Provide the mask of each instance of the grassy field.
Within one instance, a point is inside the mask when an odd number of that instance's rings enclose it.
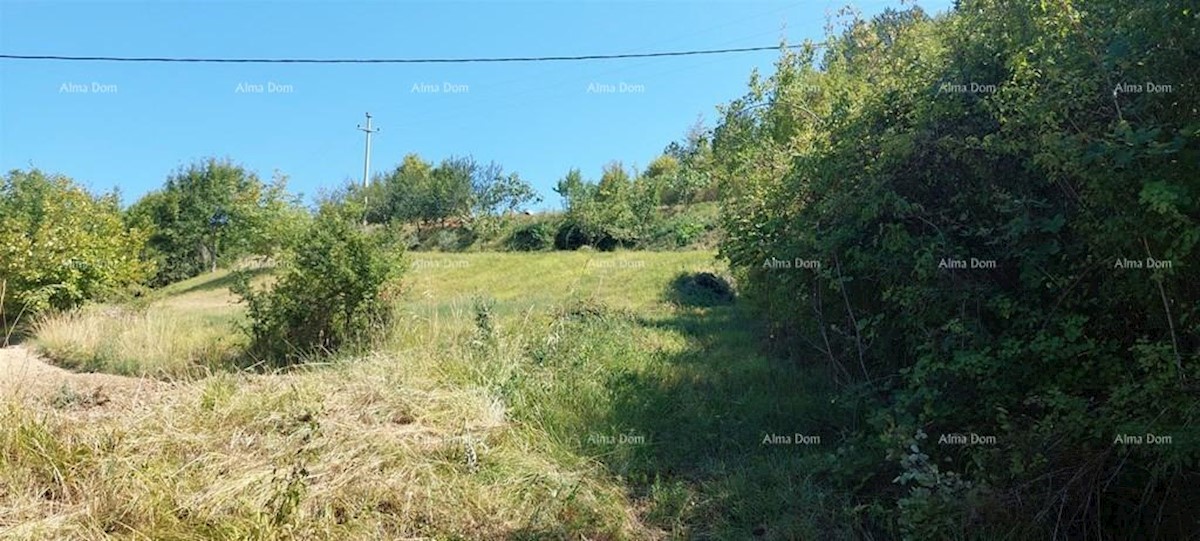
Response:
[[[818,375],[758,351],[752,322],[737,303],[702,307],[673,302],[672,282],[680,273],[723,270],[710,252],[412,254],[396,331],[374,351],[281,374],[258,374],[221,368],[243,342],[236,330],[241,310],[227,290],[229,275],[215,273],[169,287],[137,307],[98,307],[43,322],[30,346],[63,366],[154,378],[149,391],[73,374],[43,392],[14,393],[0,409],[0,538],[259,539],[835,539],[855,536],[845,500],[834,496],[806,473],[833,445],[839,426]],[[764,442],[764,437],[817,436],[805,444]]]

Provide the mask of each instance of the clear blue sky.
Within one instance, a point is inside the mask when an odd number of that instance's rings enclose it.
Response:
[[[206,156],[229,157],[269,179],[275,169],[289,175],[292,190],[309,196],[362,176],[363,133],[354,129],[368,110],[382,131],[373,138],[372,172],[388,170],[413,151],[434,162],[452,155],[470,155],[520,173],[544,195],[543,208],[559,205],[551,186],[570,168],[579,167],[587,178],[598,178],[602,165],[614,159],[643,167],[701,116],[712,126],[716,106],[742,94],[752,68],[769,74],[776,51],[714,56],[517,64],[394,65],[134,64],[0,60],[0,170],[35,167],[68,175],[99,192],[119,187],[127,203],[160,185],[175,168]],[[367,58],[476,57],[601,54],[758,46],[820,38],[828,17],[847,1],[737,2],[270,2],[36,2],[0,0],[0,51],[9,54],[121,56]],[[859,0],[853,4],[868,15],[900,2]],[[920,1],[927,11],[945,10],[950,0]],[[616,86],[617,93],[588,92],[591,84]],[[238,84],[263,86],[263,93],[238,92]],[[417,84],[436,85],[441,92],[413,92]],[[86,86],[88,93],[64,91],[64,83]],[[448,83],[466,91],[445,92]]]

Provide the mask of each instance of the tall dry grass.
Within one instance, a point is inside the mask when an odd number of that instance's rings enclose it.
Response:
[[[238,354],[245,340],[227,323],[173,311],[107,306],[93,306],[76,311],[50,315],[35,323],[34,343],[41,352],[63,367],[83,371],[166,378],[173,377],[194,377],[228,366]]]
[[[96,415],[81,423],[81,408],[43,401],[9,402],[0,406],[0,513],[0,538],[17,540],[129,538],[150,539],[498,539],[587,537],[597,539],[644,538],[650,536],[628,513],[629,503],[618,485],[588,469],[566,468],[536,451],[527,431],[511,423],[505,405],[483,389],[447,387],[409,371],[409,359],[379,357],[276,376],[220,374],[201,381],[178,382],[143,406]]]

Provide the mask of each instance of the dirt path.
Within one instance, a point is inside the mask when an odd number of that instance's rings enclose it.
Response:
[[[94,373],[76,373],[52,365],[25,346],[0,348],[0,398],[30,399],[60,403],[60,405],[95,406],[129,406],[143,402],[163,389],[167,384],[149,379]]]

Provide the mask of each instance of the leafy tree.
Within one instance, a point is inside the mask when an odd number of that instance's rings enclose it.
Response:
[[[152,271],[152,265],[140,258],[147,235],[143,230],[126,228],[122,221],[117,195],[113,193],[96,197],[64,175],[48,175],[37,169],[27,171],[15,170],[6,174],[0,187],[0,287],[4,292],[0,309],[6,319],[4,327],[11,326],[18,314],[32,315],[47,310],[61,310],[76,307],[86,301],[122,291],[140,282]]]
[[[679,160],[671,154],[663,154],[654,159],[648,166],[641,179],[644,180],[650,193],[649,196],[653,201],[655,205],[664,204],[668,205],[677,203],[680,198],[671,194],[676,187],[676,183],[681,169]]]
[[[150,247],[159,266],[153,283],[159,285],[197,275],[207,270],[215,270],[220,260],[229,261],[249,254],[271,254],[304,217],[297,200],[286,192],[286,177],[277,174],[271,185],[265,184],[253,173],[227,160],[208,159],[188,166],[171,175],[162,189],[146,195],[129,209],[127,218],[130,223],[151,229]]]
[[[611,162],[605,166],[599,183],[583,180],[578,170],[572,170],[559,183],[556,189],[566,200],[568,211],[555,236],[555,246],[560,249],[575,249],[583,245],[593,245],[606,251],[621,246],[633,246],[637,241],[651,210],[644,205],[637,207],[635,203],[641,193],[647,190],[644,182],[635,183],[620,162]],[[635,207],[647,213],[640,219],[635,213]]]
[[[590,187],[584,180],[579,169],[571,169],[563,178],[559,180],[554,189],[560,196],[563,200],[563,207],[569,211],[591,198]]]
[[[664,157],[672,159],[676,164],[672,167],[669,162],[660,163],[655,176],[662,178],[661,202],[668,205],[689,204],[701,201],[713,201],[719,197],[713,171],[714,166],[710,132],[704,127],[703,121],[698,120],[688,131],[684,142],[671,142],[664,151]]]
[[[485,175],[486,181],[475,185],[475,216],[496,216],[514,212],[524,206],[540,202],[541,198],[533,187],[515,172],[504,174],[497,170],[496,174]]]
[[[612,206],[618,206],[627,202],[631,188],[631,180],[629,175],[622,164],[614,161],[607,164],[603,167],[602,175],[597,187],[595,198],[597,202],[610,204]]]
[[[424,193],[419,218],[426,223],[443,222],[448,218],[469,216],[472,203],[472,182],[477,165],[469,158],[452,157],[444,160],[434,169],[429,177],[429,183]]]
[[[409,154],[394,171],[372,183],[368,200],[380,201],[368,210],[368,220],[377,223],[396,221],[421,225],[440,223],[452,218],[477,219],[497,216],[539,199],[533,188],[515,173],[505,174],[500,166],[495,162],[483,166],[470,157],[452,157],[444,160],[435,167],[415,154]]]

